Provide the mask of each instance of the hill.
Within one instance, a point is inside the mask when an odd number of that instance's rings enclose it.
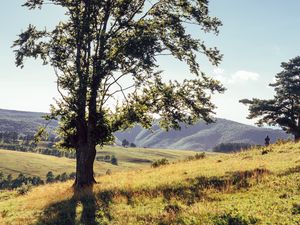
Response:
[[[0,192],[0,223],[8,225],[19,224],[67,225],[72,224],[107,224],[122,225],[129,224],[133,225],[144,224],[213,225],[281,224],[298,225],[300,220],[300,192],[299,188],[300,172],[300,143],[283,143],[263,148],[232,154],[214,154],[198,160],[183,161],[153,169],[149,168],[140,170],[116,173],[96,178],[100,183],[94,186],[93,190],[86,190],[82,193],[76,193],[70,188],[71,182],[46,185],[35,188],[27,194],[20,196],[15,192]]]
[[[271,143],[273,143],[278,139],[285,139],[289,137],[283,131],[266,128],[260,128],[253,126],[247,125],[224,119],[217,119],[217,122],[212,124],[207,125],[203,122],[200,122],[192,126],[185,126],[183,125],[180,131],[171,130],[168,132],[161,130],[157,125],[153,125],[151,130],[147,130],[138,125],[131,129],[121,132],[115,132],[116,142],[120,146],[123,139],[127,139],[131,143],[133,143],[140,147],[155,148],[181,149],[204,150],[210,150],[214,147],[222,143],[247,143],[257,145],[263,145],[265,136],[268,135],[271,139]],[[45,124],[45,121],[41,118],[43,113],[17,111],[0,109],[0,132],[9,131],[15,131],[19,133],[34,133],[39,126]],[[49,127],[51,131],[57,126],[57,122],[53,121]]]
[[[209,150],[222,143],[248,143],[254,145],[264,145],[264,139],[268,134],[271,139],[271,143],[273,143],[278,139],[284,139],[289,138],[287,134],[281,130],[277,130],[268,128],[260,128],[224,119],[217,119],[216,123],[207,125],[204,121],[191,126],[184,126],[183,124],[181,131],[171,130],[168,132],[160,129],[158,125],[153,125],[151,131],[144,129],[138,125],[133,128],[123,132],[116,132],[115,135],[118,139],[119,144],[125,139],[132,143],[134,143],[138,146],[141,146],[155,148],[188,149],[199,150]]]
[[[46,113],[32,112],[18,111],[14,110],[10,110],[0,109],[0,132],[16,132],[20,134],[22,134],[35,133],[38,128],[39,127],[46,124],[47,122],[41,117],[47,114]],[[57,126],[57,121],[52,121],[48,126],[49,129],[52,130]]]
[[[62,158],[34,153],[24,152],[20,152],[5,150],[0,150],[0,170],[6,175],[11,174],[15,177],[20,173],[29,176],[38,176],[44,179],[48,171],[52,171],[56,175],[66,172],[68,173],[75,172],[75,160],[62,157]],[[195,154],[195,152],[189,151],[168,150],[152,149],[126,148],[105,146],[103,149],[97,148],[97,157],[114,156],[118,159],[118,166],[105,162],[95,161],[95,173],[98,175],[104,175],[109,168],[113,172],[146,167],[149,167],[153,161],[163,158],[167,159],[171,162],[184,159]]]

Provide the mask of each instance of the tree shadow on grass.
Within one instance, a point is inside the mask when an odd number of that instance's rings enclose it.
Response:
[[[102,203],[100,207],[97,204],[96,197],[91,187],[90,189],[85,189],[83,193],[74,193],[71,199],[59,202],[51,205],[46,208],[38,220],[34,225],[75,225],[79,224],[84,225],[94,225],[103,224],[100,217],[96,218],[96,211],[98,210],[102,211]],[[106,209],[103,211],[107,211]]]

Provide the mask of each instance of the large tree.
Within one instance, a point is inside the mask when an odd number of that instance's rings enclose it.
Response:
[[[285,131],[294,135],[296,141],[300,141],[300,58],[299,56],[290,60],[287,63],[283,62],[280,66],[284,69],[275,76],[276,82],[269,85],[274,88],[275,94],[273,99],[265,100],[255,98],[251,99],[253,100],[245,99],[239,101],[249,106],[249,111],[250,111],[248,119],[259,118],[256,124],[261,125],[265,124],[270,125],[279,125]]]
[[[215,48],[207,48],[203,41],[192,36],[187,30],[187,25],[203,33],[210,32],[217,34],[221,22],[216,18],[209,16],[208,0],[46,0],[27,0],[24,5],[30,9],[43,8],[44,4],[53,4],[64,8],[67,19],[60,22],[53,30],[41,30],[30,24],[26,31],[22,32],[14,43],[16,55],[16,65],[22,67],[24,59],[28,57],[40,58],[45,64],[49,64],[54,68],[57,78],[57,86],[62,98],[51,107],[51,117],[61,120],[59,130],[62,139],[61,146],[76,149],[76,187],[90,186],[95,182],[93,172],[93,165],[96,153],[95,147],[112,140],[114,131],[126,128],[136,123],[140,123],[145,127],[150,127],[154,116],[160,115],[160,125],[165,128],[179,128],[181,122],[190,124],[201,118],[207,122],[213,122],[211,115],[215,107],[210,100],[211,93],[215,91],[220,92],[224,90],[218,81],[211,79],[201,72],[196,57],[197,51],[206,55],[213,65],[218,65],[221,59],[219,51]],[[158,68],[158,58],[168,54],[188,64],[191,73],[196,76],[191,79],[186,79],[181,82],[171,81],[165,82]]]

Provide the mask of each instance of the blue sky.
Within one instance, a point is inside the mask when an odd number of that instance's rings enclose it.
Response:
[[[254,122],[246,119],[247,113],[247,108],[239,103],[238,99],[255,97],[262,98],[270,98],[273,94],[273,90],[267,86],[273,79],[276,73],[281,72],[280,63],[299,55],[300,17],[299,13],[300,1],[296,0],[210,0],[210,14],[222,19],[223,24],[217,37],[209,34],[204,36],[193,27],[189,28],[193,34],[202,38],[211,46],[217,46],[225,56],[219,68],[214,68],[203,57],[199,57],[199,62],[205,72],[223,82],[227,89],[226,94],[213,96],[213,100],[218,107],[216,116],[250,124]],[[14,53],[10,47],[22,29],[26,28],[29,23],[37,24],[39,27],[52,26],[62,17],[62,12],[53,7],[48,7],[41,11],[30,11],[20,6],[25,1],[21,0],[12,0],[2,3],[0,18],[0,27],[2,31],[0,35],[0,108],[33,111],[48,111],[50,103],[53,103],[53,97],[58,97],[53,70],[49,67],[42,66],[40,61],[27,60],[24,69],[16,68],[14,64]],[[189,76],[187,67],[182,63],[166,58],[161,58],[161,66],[168,78],[180,79]]]

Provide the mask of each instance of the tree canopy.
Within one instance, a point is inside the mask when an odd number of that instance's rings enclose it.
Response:
[[[204,53],[213,65],[218,65],[222,57],[217,49],[207,47],[203,41],[192,36],[186,29],[188,24],[206,33],[211,32],[218,35],[218,27],[222,25],[220,20],[209,15],[208,0],[101,0],[27,0],[24,5],[30,9],[42,9],[45,4],[53,4],[64,8],[67,19],[60,22],[52,30],[46,29],[39,30],[35,25],[29,25],[26,31],[22,32],[14,43],[16,55],[16,65],[22,67],[26,57],[41,58],[44,64],[49,64],[54,68],[57,79],[57,87],[61,96],[51,108],[52,115],[48,118],[60,118],[61,147],[75,148],[77,153],[77,181],[81,179],[81,184],[90,184],[91,177],[82,180],[78,170],[91,171],[90,165],[94,158],[96,144],[102,145],[112,140],[114,131],[126,128],[138,122],[145,127],[150,127],[155,115],[160,115],[160,125],[165,128],[180,128],[180,122],[191,124],[199,119],[212,122],[212,114],[215,107],[210,100],[211,93],[224,91],[222,85],[217,81],[208,77],[201,71],[197,59],[197,53]],[[175,81],[164,81],[163,72],[158,69],[159,64],[158,57],[163,55],[170,55],[187,64],[191,73],[195,75],[194,79],[185,79],[181,82]],[[85,162],[86,167],[82,165],[78,169],[78,161]]]
[[[254,98],[252,100],[246,99],[241,100],[239,101],[249,106],[249,111],[250,111],[248,119],[259,118],[256,124],[261,125],[265,124],[274,126],[279,125],[285,131],[294,135],[296,141],[299,141],[300,137],[300,57],[298,56],[285,63],[284,61],[280,66],[284,69],[275,76],[276,81],[269,86],[274,87],[275,94],[273,99],[265,100]]]

